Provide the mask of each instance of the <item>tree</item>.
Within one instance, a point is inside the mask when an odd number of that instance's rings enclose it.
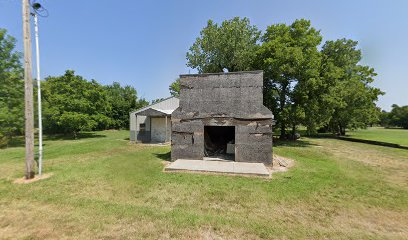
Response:
[[[268,26],[265,33],[262,38],[262,44],[257,53],[257,59],[254,63],[255,68],[264,70],[264,105],[271,109],[275,116],[277,124],[280,129],[280,138],[287,138],[286,130],[289,125],[292,129],[292,136],[295,132],[296,126],[303,123],[309,126],[315,125],[316,118],[311,118],[318,112],[320,103],[318,91],[322,84],[319,77],[320,55],[317,47],[320,43],[322,38],[319,31],[311,27],[310,21],[302,19],[294,21],[291,25],[279,24]]]
[[[333,41],[327,41],[322,48],[323,61],[321,75],[327,85],[329,86],[328,91],[331,97],[330,104],[325,104],[326,108],[331,108],[333,113],[329,122],[328,126],[330,130],[341,135],[345,135],[347,128],[360,128],[365,127],[369,124],[378,121],[379,113],[375,103],[378,99],[378,96],[384,94],[381,90],[370,85],[374,81],[374,77],[377,75],[374,70],[368,66],[363,66],[358,64],[362,58],[361,51],[357,49],[358,41],[343,39]]]
[[[94,80],[88,81],[80,76],[75,74],[73,70],[67,70],[63,76],[55,77],[47,77],[42,86],[44,114],[44,130],[50,133],[58,133],[73,134],[75,137],[79,131],[98,130],[105,129],[112,125],[112,119],[107,115],[113,110],[108,100],[108,96],[102,85],[101,85]]]
[[[117,129],[124,128],[129,128],[129,112],[137,108],[138,107],[137,96],[137,91],[133,87],[129,86],[122,87],[119,83],[115,82],[111,85],[108,85],[104,87],[107,94],[107,98],[110,105],[111,105],[112,109],[111,111],[107,113],[107,116],[111,118],[111,123],[110,127]]]
[[[24,123],[24,93],[23,70],[20,60],[21,58],[21,53],[15,51],[16,39],[7,34],[6,29],[0,29],[0,146],[5,145],[9,142],[14,135],[23,133]]]
[[[255,55],[260,34],[256,26],[250,25],[250,22],[248,18],[241,19],[238,17],[232,18],[234,19],[224,21],[219,25],[211,20],[209,20],[206,27],[200,31],[200,36],[190,48],[186,56],[187,58],[187,66],[198,70],[199,73],[223,72],[226,68],[229,72],[251,70],[252,63],[255,58]]]
[[[138,99],[136,103],[136,107],[133,109],[131,110],[135,110],[140,109],[144,107],[149,105],[150,103],[146,100],[143,98],[139,98],[141,99]]]
[[[173,96],[178,97],[180,93],[180,78],[177,78],[175,81],[170,84],[169,89],[171,96]]]
[[[387,121],[389,125],[390,126],[401,127],[407,129],[408,129],[408,105],[406,106],[401,106],[401,107],[396,104],[394,104],[393,103],[391,112],[387,114]]]

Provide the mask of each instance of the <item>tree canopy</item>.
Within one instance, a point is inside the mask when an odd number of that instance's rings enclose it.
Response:
[[[344,135],[346,128],[359,128],[364,127],[371,123],[378,122],[378,116],[379,112],[375,103],[378,99],[378,96],[384,94],[381,90],[370,85],[374,80],[376,73],[372,67],[359,65],[362,55],[361,51],[357,49],[357,41],[345,39],[341,39],[334,41],[327,41],[322,48],[322,55],[323,61],[321,73],[321,77],[329,87],[326,91],[331,99],[325,106],[330,109],[332,113],[327,127],[332,131]]]
[[[120,128],[129,128],[129,112],[136,109],[141,108],[148,104],[146,100],[137,98],[137,90],[130,86],[126,86],[122,87],[119,82],[115,82],[111,85],[104,86],[107,96],[108,103],[111,105],[111,111],[108,111],[107,115],[112,121],[110,125],[111,128],[119,129]]]
[[[67,70],[63,76],[53,77],[46,78],[42,86],[44,117],[44,130],[50,133],[55,133],[76,134],[80,131],[100,130],[113,128],[116,129],[129,127],[129,112],[133,110],[147,105],[147,101],[143,99],[138,100],[136,91],[133,87],[127,86],[123,87],[116,82],[111,85],[103,86],[94,80],[88,81],[71,70]]]
[[[363,54],[357,47],[358,42],[347,39],[341,39],[333,41],[328,41],[320,48],[323,37],[320,31],[312,27],[311,22],[304,19],[295,20],[292,24],[274,24],[267,27],[265,33],[261,36],[256,26],[252,26],[247,18],[235,18],[224,21],[219,25],[210,20],[192,46],[187,54],[187,66],[197,69],[199,73],[221,72],[225,69],[229,71],[258,70],[264,70],[264,105],[271,109],[275,117],[276,127],[280,129],[281,138],[293,137],[297,127],[301,125],[307,127],[307,134],[314,134],[319,129],[345,135],[346,128],[355,128],[364,127],[377,121],[379,112],[375,104],[379,95],[383,94],[379,89],[371,86],[376,74],[373,68],[359,64]],[[179,84],[176,80],[170,85],[169,89],[172,94],[177,94]],[[287,128],[291,128],[291,133],[287,135]]]
[[[255,58],[256,50],[258,46],[257,41],[259,40],[260,34],[256,26],[250,24],[249,18],[242,18],[236,17],[232,19],[224,21],[219,25],[211,20],[209,20],[206,27],[201,30],[200,35],[195,42],[190,48],[186,56],[187,58],[187,66],[198,69],[198,73],[223,72],[225,68],[228,72],[250,70],[252,62]]]
[[[0,146],[5,145],[10,141],[13,136],[14,135],[23,133],[24,115],[24,93],[23,70],[20,60],[21,58],[21,54],[15,50],[16,39],[7,34],[6,29],[0,29]]]
[[[298,124],[305,124],[310,121],[316,108],[319,103],[316,94],[321,84],[319,77],[320,55],[317,47],[320,43],[322,39],[320,32],[312,27],[310,21],[303,20],[297,20],[290,25],[279,24],[268,26],[265,33],[262,38],[262,44],[257,53],[257,59],[254,67],[264,70],[264,95],[265,105],[271,109],[274,114],[278,125],[281,131],[281,137],[286,137],[286,129],[289,125],[294,130]]]
[[[109,127],[113,123],[108,116],[108,112],[112,111],[112,107],[109,103],[107,93],[102,86],[94,80],[88,81],[81,76],[77,75],[71,70],[67,70],[63,76],[55,77],[47,77],[42,85],[42,89],[44,116],[44,130],[53,133],[71,133],[75,134],[80,131],[101,130]]]
[[[170,84],[169,89],[171,96],[173,96],[178,97],[180,93],[180,78],[177,78],[175,81]]]
[[[400,127],[406,129],[408,129],[408,105],[404,106],[400,106],[396,104],[392,104],[392,110],[389,112],[383,111],[381,115],[381,125],[385,127]]]

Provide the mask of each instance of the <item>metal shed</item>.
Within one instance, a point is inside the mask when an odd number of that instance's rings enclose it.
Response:
[[[137,110],[130,113],[130,142],[157,143],[162,143],[171,141],[171,115],[174,110],[179,107],[179,99],[176,97],[170,97],[158,102]]]

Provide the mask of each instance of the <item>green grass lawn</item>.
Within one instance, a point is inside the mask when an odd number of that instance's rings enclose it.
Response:
[[[380,127],[374,127],[370,128],[352,131],[347,132],[347,133],[350,137],[355,138],[367,140],[371,140],[390,143],[399,144],[399,145],[408,147],[408,130],[406,129],[388,129]]]
[[[45,140],[44,171],[55,174],[50,178],[29,184],[14,184],[14,180],[24,175],[24,150],[21,146],[0,150],[0,238],[21,239],[135,239],[156,238],[207,239],[301,239],[408,239],[408,151],[404,150],[338,140],[305,138],[295,143],[281,142],[274,147],[274,153],[290,158],[295,159],[295,166],[287,172],[276,174],[270,179],[184,173],[163,173],[163,165],[169,157],[170,146],[133,145],[128,143],[128,131],[106,131],[94,133],[78,140],[55,138]]]

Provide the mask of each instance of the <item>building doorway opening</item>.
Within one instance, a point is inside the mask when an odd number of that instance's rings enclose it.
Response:
[[[235,126],[204,126],[204,156],[208,158],[213,158],[225,160],[235,160]]]

